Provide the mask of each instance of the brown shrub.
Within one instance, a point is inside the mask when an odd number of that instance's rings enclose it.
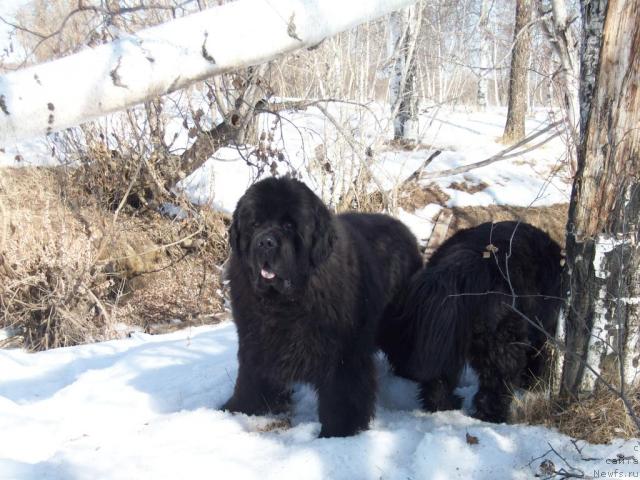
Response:
[[[123,209],[117,217],[101,205],[79,185],[70,181],[70,174],[60,169],[3,169],[0,185],[0,325],[20,332],[25,347],[36,350],[113,338],[136,326],[149,330],[154,323],[175,320],[215,321],[215,314],[223,311],[217,267],[226,259],[226,219],[210,210],[190,210],[183,220],[168,219],[149,209],[143,213],[130,208]]]

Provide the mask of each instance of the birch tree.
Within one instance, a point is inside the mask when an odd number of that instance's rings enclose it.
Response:
[[[640,207],[640,36],[640,0],[583,1],[581,5],[583,25],[580,87],[582,139],[578,154],[578,170],[574,182],[568,222],[566,283],[569,289],[568,305],[566,309],[566,348],[560,394],[565,399],[574,398],[584,392],[592,392],[600,385],[616,385],[624,395],[626,387],[638,381],[640,357],[640,244],[639,229]]]
[[[488,102],[488,76],[490,65],[490,50],[491,46],[490,41],[490,32],[488,27],[490,0],[482,0],[480,16],[478,24],[480,38],[479,51],[479,69],[477,89],[477,105],[480,111],[486,110]]]
[[[514,39],[514,45],[512,53],[509,81],[508,110],[503,139],[504,143],[513,143],[525,137],[525,117],[527,110],[528,71],[530,54],[530,37],[529,26],[532,16],[532,0],[516,0]]]
[[[418,36],[421,24],[421,4],[409,7],[402,11],[396,11],[390,15],[390,40],[394,53],[394,61],[393,72],[389,84],[390,100],[394,122],[394,138],[416,138],[417,132],[417,108],[416,60],[415,55]]]
[[[574,164],[579,138],[579,118],[580,114],[578,94],[579,86],[579,66],[577,42],[570,25],[572,21],[568,14],[565,0],[551,0],[550,12],[542,1],[537,4],[539,16],[543,19],[542,23],[543,31],[549,40],[553,50],[560,62],[560,68],[556,75],[560,78],[562,93],[562,106],[565,112],[567,129],[570,137],[570,153]]]
[[[196,81],[229,71],[262,63],[277,56],[303,48],[311,48],[327,37],[411,4],[414,0],[362,0],[358,2],[292,0],[265,2],[257,0],[238,0],[144,30],[109,43],[57,60],[0,76],[0,143],[22,139],[59,130],[182,88]]]

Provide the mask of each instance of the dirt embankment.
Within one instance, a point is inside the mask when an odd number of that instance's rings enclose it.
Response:
[[[452,216],[442,242],[459,230],[490,221],[520,220],[533,225],[547,232],[559,245],[564,245],[568,208],[568,204],[554,204],[549,206],[531,207],[521,207],[506,205],[492,205],[484,207],[456,207],[446,210]],[[447,194],[434,184],[423,186],[415,182],[410,182],[398,193],[399,206],[408,211],[413,211],[434,202],[444,207],[449,199]],[[485,184],[467,186],[460,184],[455,184],[455,188],[464,189],[472,193]]]

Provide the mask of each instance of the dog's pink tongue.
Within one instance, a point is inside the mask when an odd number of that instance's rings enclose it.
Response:
[[[262,277],[269,280],[275,278],[276,274],[272,272],[263,268],[260,273]]]

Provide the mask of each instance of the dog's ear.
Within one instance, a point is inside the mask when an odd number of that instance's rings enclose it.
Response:
[[[318,198],[314,210],[315,224],[312,238],[311,255],[311,262],[312,266],[317,267],[328,258],[332,251],[336,236],[336,233],[331,213]]]

